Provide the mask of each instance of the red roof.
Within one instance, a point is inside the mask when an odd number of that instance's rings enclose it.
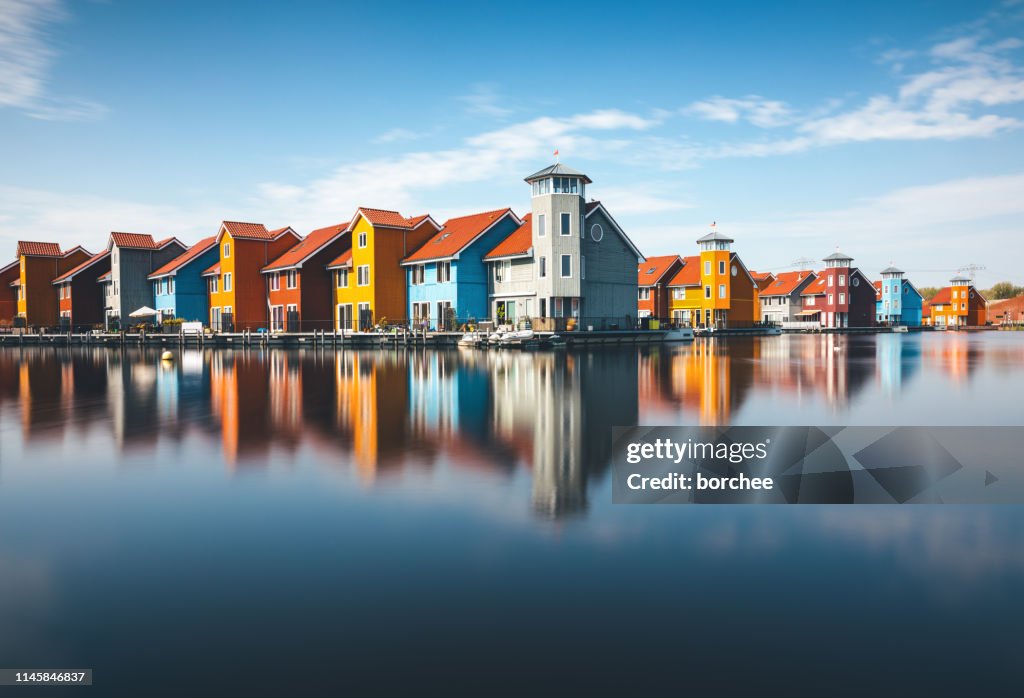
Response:
[[[151,235],[147,234],[143,234],[120,232],[112,232],[110,236],[112,243],[120,248],[147,249],[156,249],[158,246]]]
[[[293,246],[264,268],[262,271],[269,271],[277,269],[287,269],[301,266],[304,261],[348,230],[348,223],[342,223],[318,229],[311,232],[302,240]]]
[[[202,272],[200,276],[205,276],[220,275],[220,263],[219,261],[214,264]]]
[[[931,317],[931,303],[928,301],[923,301],[922,306],[922,317],[925,318]]]
[[[810,270],[799,270],[801,271],[782,272],[777,275],[774,281],[760,292],[760,296],[785,296],[790,294],[802,283],[810,276],[815,273]]]
[[[820,295],[826,292],[826,276],[819,276],[815,281],[810,284],[801,292],[801,296]]]
[[[331,268],[347,266],[351,266],[352,256],[352,250],[350,249],[344,252],[338,257],[332,261],[327,266],[327,268]]]
[[[668,286],[694,286],[700,284],[700,256],[688,256],[683,258],[683,268],[669,281]]]
[[[429,214],[420,214],[422,215],[408,217],[406,220],[411,228],[415,228],[428,219],[432,220]]]
[[[402,217],[400,213],[394,211],[377,209],[360,207],[353,219],[354,221],[361,213],[373,226],[379,226],[403,229],[409,229],[413,227],[411,223],[412,219]]]
[[[222,221],[222,227],[228,231],[233,238],[254,239],[258,239],[267,240],[272,239],[277,236],[260,223],[255,223],[231,221]]]
[[[53,284],[58,284],[65,281],[69,281],[77,274],[95,263],[100,261],[110,255],[109,251],[104,251],[94,255],[88,259],[61,275],[54,279]]]
[[[949,303],[951,300],[951,292],[950,287],[942,287],[929,302],[932,305]]]
[[[776,276],[771,272],[763,272],[751,271],[750,273],[752,277],[755,281],[761,281],[765,279],[771,278]]]
[[[661,256],[647,257],[645,262],[638,266],[638,286],[642,287],[649,286],[653,286],[661,280],[674,263],[681,260],[680,255]]]
[[[17,252],[18,256],[37,256],[58,257],[63,256],[59,244],[47,242],[19,241],[17,244]]]
[[[492,259],[511,256],[526,255],[532,248],[532,229],[531,224],[532,214],[526,214],[521,225],[486,255],[483,259]]]
[[[451,219],[446,221],[438,232],[415,252],[407,257],[404,262],[412,262],[449,258],[459,253],[501,218],[512,213],[510,207]]]
[[[194,244],[184,252],[161,267],[147,277],[151,279],[167,275],[172,275],[179,269],[215,245],[217,240],[216,237],[207,237]]]

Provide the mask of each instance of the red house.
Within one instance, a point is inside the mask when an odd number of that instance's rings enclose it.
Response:
[[[271,331],[292,331],[333,330],[332,273],[326,268],[337,256],[351,248],[351,237],[349,233],[349,223],[342,223],[315,230],[261,270],[266,279]]]
[[[0,268],[0,326],[5,327],[11,326],[17,313],[18,286],[20,275],[19,261],[15,260],[9,264]]]
[[[104,250],[59,276],[52,282],[58,291],[59,317],[61,324],[73,328],[88,329],[93,325],[102,325],[105,321],[105,304],[104,289],[98,282],[100,277],[111,271],[110,250]]]
[[[638,318],[656,318],[667,322],[671,316],[668,282],[682,269],[683,261],[679,255],[647,257],[645,262],[638,266]]]
[[[874,326],[876,314],[876,298],[875,289],[871,280],[858,269],[851,266],[853,258],[837,251],[825,258],[826,268],[817,272],[818,278],[801,293],[804,308],[798,315],[818,319],[822,327],[834,328]]]

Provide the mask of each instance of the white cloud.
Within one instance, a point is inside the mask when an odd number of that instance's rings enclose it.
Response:
[[[407,141],[413,141],[424,137],[424,133],[400,127],[391,129],[374,138],[372,142],[383,144]]]
[[[719,96],[696,102],[684,109],[684,113],[692,114],[706,120],[736,123],[743,120],[761,128],[773,128],[791,123],[794,117],[793,111],[786,103],[775,100],[768,100],[755,95],[740,99],[736,99]]]
[[[0,107],[20,109],[28,116],[44,120],[78,120],[99,118],[106,113],[105,107],[92,101],[71,97],[58,97],[48,93],[47,80],[57,52],[48,44],[48,27],[65,16],[60,0],[0,0]]]
[[[456,98],[466,106],[466,111],[473,115],[493,117],[499,118],[509,116],[515,110],[503,104],[504,99],[497,91],[495,85],[484,83],[473,85],[472,93]]]

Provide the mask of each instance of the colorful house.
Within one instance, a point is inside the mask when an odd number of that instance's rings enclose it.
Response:
[[[667,321],[671,316],[670,303],[670,294],[668,283],[682,268],[683,260],[679,255],[648,257],[645,262],[639,265],[637,269],[638,281],[638,318],[655,318]]]
[[[535,330],[560,330],[578,326],[611,329],[633,326],[636,322],[638,293],[636,265],[645,259],[600,201],[585,200],[585,188],[592,180],[584,174],[556,162],[524,179],[532,188],[530,228],[522,226],[484,257],[490,267],[490,316],[506,324],[529,317]]]
[[[130,323],[130,314],[144,307],[152,308],[155,303],[152,286],[148,278],[152,272],[186,251],[186,245],[172,237],[157,242],[150,234],[111,232],[107,248],[110,253],[111,274],[110,285],[107,290],[106,318],[108,327],[117,327],[124,323]]]
[[[401,322],[408,311],[405,269],[400,265],[404,259],[417,250],[442,228],[428,215],[407,218],[394,211],[361,207],[357,210],[348,226],[351,238],[351,248],[330,262],[328,269],[334,272],[335,327],[341,330],[367,330],[379,323]]]
[[[778,278],[775,273],[769,272],[763,272],[751,271],[750,273],[758,287],[759,291],[762,291]]]
[[[1002,299],[993,301],[988,304],[987,313],[987,320],[994,325],[1000,325],[1007,326],[1011,325],[1018,326],[1024,324],[1024,295],[1020,295],[1012,298]]]
[[[18,260],[14,260],[5,266],[0,268],[0,326],[7,327],[11,326],[17,313],[18,299],[18,287],[20,283],[20,269]]]
[[[19,241],[17,245],[19,268],[17,311],[15,322],[34,327],[54,327],[58,325],[59,300],[57,288],[52,283],[54,279],[89,259],[93,255],[79,246],[63,252],[57,243]]]
[[[930,300],[932,325],[936,327],[960,327],[985,325],[987,320],[987,300],[974,286],[972,281],[965,277],[959,276],[952,279],[949,286],[942,289]]]
[[[96,325],[102,325],[105,320],[105,300],[102,288],[97,284],[98,278],[111,270],[110,252],[105,250],[88,259],[55,279],[52,284],[58,288],[59,318],[60,325],[68,329],[87,330]]]
[[[876,293],[876,323],[884,325],[902,325],[916,327],[922,325],[922,307],[923,299],[919,291],[905,278],[902,270],[890,266],[881,272],[882,280],[873,283]]]
[[[231,332],[267,328],[269,319],[266,280],[262,273],[263,268],[301,241],[301,237],[290,227],[268,230],[263,224],[229,221],[223,221],[216,237],[219,259],[201,275],[208,280],[209,325],[213,330]]]
[[[761,320],[758,285],[738,255],[730,250],[733,239],[717,231],[713,231],[697,240],[700,252],[698,258],[686,257],[684,267],[669,284],[673,290],[671,302],[674,322],[696,326],[721,328],[732,327],[749,327]],[[695,275],[699,275],[696,285],[694,281]],[[693,290],[694,285],[698,286],[698,292]]]
[[[176,318],[190,322],[206,322],[209,316],[207,285],[201,273],[220,258],[215,237],[207,237],[191,246],[184,252],[149,274],[148,278],[153,285],[154,308],[159,311],[162,319]]]
[[[459,324],[488,317],[488,271],[483,256],[524,224],[509,207],[447,220],[438,232],[401,263],[406,269],[408,292],[408,305],[406,317],[410,318],[414,327],[428,327],[447,330],[456,329]]]
[[[351,248],[351,238],[348,234],[348,222],[315,230],[261,270],[266,280],[271,331],[292,331],[331,330],[334,326],[334,314],[332,272],[326,268],[339,254]]]
[[[804,310],[802,292],[817,279],[817,275],[811,270],[799,270],[771,275],[771,280],[759,293],[762,321],[779,324],[801,320],[800,312]]]
[[[817,273],[818,278],[804,289],[801,295],[804,306],[797,316],[811,320],[817,319],[822,328],[873,327],[875,320],[875,292],[872,282],[858,269],[851,266],[852,258],[839,251],[824,258],[827,268]]]

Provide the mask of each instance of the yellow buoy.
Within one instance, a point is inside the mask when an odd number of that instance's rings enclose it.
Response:
[[[161,355],[161,359],[165,361],[172,361],[174,357],[173,353],[169,350],[165,350]]]

